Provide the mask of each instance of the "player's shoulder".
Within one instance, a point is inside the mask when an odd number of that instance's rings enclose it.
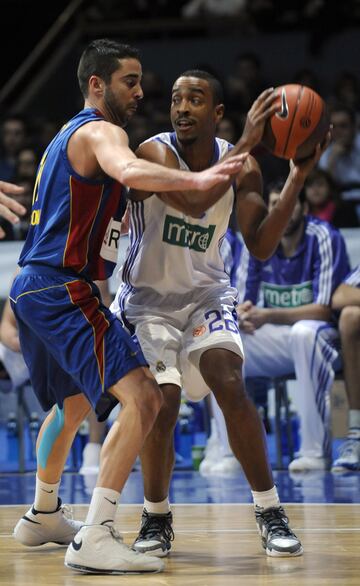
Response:
[[[340,229],[328,222],[320,219],[311,215],[307,215],[305,218],[305,232],[307,236],[315,238],[321,241],[325,239],[331,240],[342,240],[343,238]]]
[[[172,138],[171,133],[165,132],[167,133],[159,133],[147,139],[140,144],[136,150],[135,153],[137,157],[145,159],[149,161],[177,168],[179,167],[179,156],[177,152],[176,147]]]

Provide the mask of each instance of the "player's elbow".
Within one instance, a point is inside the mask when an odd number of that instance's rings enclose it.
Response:
[[[136,179],[138,175],[136,168],[137,160],[133,161],[128,161],[124,163],[119,165],[118,170],[118,176],[117,178],[120,183],[130,188],[133,187],[137,187],[134,183],[134,178]]]

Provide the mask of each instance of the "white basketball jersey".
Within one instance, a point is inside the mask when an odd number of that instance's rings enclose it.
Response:
[[[128,301],[137,305],[176,307],[200,298],[205,293],[212,289],[232,294],[236,297],[236,290],[231,287],[229,276],[225,271],[220,249],[227,229],[234,200],[234,189],[232,186],[218,201],[199,218],[189,216],[164,203],[156,194],[140,202],[130,201],[130,241],[125,262],[121,270],[122,283],[113,306],[116,311],[123,311]],[[189,170],[188,166],[181,158],[177,150],[175,133],[161,133],[149,139],[149,141],[157,140],[167,145],[178,158],[181,170]],[[232,147],[227,141],[216,138],[214,145],[214,164]]]

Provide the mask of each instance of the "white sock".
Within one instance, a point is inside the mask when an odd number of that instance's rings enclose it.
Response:
[[[274,486],[273,488],[267,491],[255,492],[257,491],[251,491],[253,497],[254,505],[264,509],[272,507],[280,507],[280,501],[278,495],[277,488]]]
[[[163,501],[157,502],[151,502],[144,498],[144,508],[148,513],[159,514],[165,514],[169,512],[170,512],[170,506],[169,501],[167,496]]]
[[[118,502],[120,497],[120,493],[114,490],[100,487],[96,487],[93,492],[91,501],[85,523],[86,525],[103,524],[108,523],[113,525],[117,509]]]
[[[351,409],[350,408],[348,417],[349,425],[349,434],[348,432],[349,437],[357,439],[358,438],[360,438],[360,410],[358,409]]]
[[[44,512],[52,512],[56,510],[58,505],[58,493],[60,484],[60,480],[57,484],[50,484],[40,480],[38,476],[36,476],[36,485],[34,507],[37,511]]]

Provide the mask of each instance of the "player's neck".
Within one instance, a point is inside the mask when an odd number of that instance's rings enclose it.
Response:
[[[208,139],[202,141],[198,140],[190,144],[181,143],[177,140],[179,153],[181,157],[186,163],[191,171],[201,171],[208,168],[213,164],[214,150],[214,136],[212,141]]]
[[[284,235],[281,240],[281,244],[284,256],[289,258],[294,255],[303,236],[304,230],[304,222],[300,222],[302,223],[297,227],[295,231],[289,235]]]

